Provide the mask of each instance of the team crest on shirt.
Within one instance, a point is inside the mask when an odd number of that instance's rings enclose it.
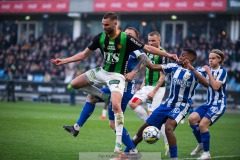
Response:
[[[211,106],[213,107],[210,108],[211,112],[216,113],[218,112],[218,107]]]
[[[183,78],[186,80],[188,80],[191,76],[191,75],[188,71],[184,76]]]
[[[216,80],[217,79],[217,75],[215,74],[214,73],[213,78]]]
[[[119,43],[117,46],[118,49],[121,49],[122,47],[121,43],[120,45]]]

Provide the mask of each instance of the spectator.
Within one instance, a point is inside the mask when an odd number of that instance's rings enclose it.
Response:
[[[54,34],[53,33],[49,34],[45,33],[36,39],[32,36],[29,37],[29,43],[17,44],[16,41],[16,33],[11,33],[13,34],[3,35],[0,36],[0,70],[3,70],[2,76],[0,78],[4,79],[10,66],[7,65],[8,61],[12,61],[16,69],[14,76],[14,80],[27,80],[28,75],[35,76],[33,75],[39,74],[42,76],[46,76],[49,82],[48,72],[51,76],[51,80],[57,80],[64,81],[66,73],[64,71],[68,68],[67,64],[66,66],[56,67],[49,63],[48,59],[56,57],[67,57],[71,56],[75,54],[80,50],[84,49],[88,44],[92,38],[89,34],[85,33],[74,41],[72,39],[70,35]],[[227,60],[225,63],[226,68],[230,68],[228,72],[234,80],[232,84],[234,86],[240,81],[238,72],[240,71],[240,37],[234,44],[227,36],[215,35],[210,35],[211,39],[207,39],[207,36],[203,34],[199,35],[188,33],[192,35],[189,36],[181,42],[178,42],[175,46],[171,46],[167,43],[165,43],[164,47],[168,52],[177,54],[181,48],[185,48],[192,47],[196,50],[199,58],[195,63],[195,65],[208,64],[207,53],[214,48],[213,47],[217,46],[226,53]],[[99,50],[96,50],[93,56],[87,60],[83,62],[79,63],[76,69],[76,74],[82,73],[91,68],[101,66],[102,62],[102,56]],[[137,81],[142,81],[142,77],[140,73],[137,76]],[[144,37],[140,40],[144,42]],[[236,87],[232,87],[233,89]]]

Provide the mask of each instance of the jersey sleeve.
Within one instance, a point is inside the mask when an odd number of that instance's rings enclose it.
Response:
[[[131,56],[135,58],[137,58],[143,54],[146,54],[142,51],[144,50],[136,50],[132,52],[131,51]]]
[[[89,49],[92,50],[97,50],[95,49],[100,48],[100,42],[99,44],[100,37],[102,33],[99,34],[93,38],[91,42],[88,46]]]
[[[173,67],[176,67],[178,65],[175,63],[170,63],[166,64],[162,64],[162,69],[164,74],[167,74],[172,72]]]
[[[143,48],[145,44],[144,44],[137,39],[129,35],[127,35],[127,45],[130,50],[133,51],[141,49],[143,49]]]
[[[225,83],[227,78],[227,73],[226,69],[222,68],[219,70],[219,73],[216,79],[216,81],[223,82],[221,83]]]
[[[159,64],[165,64],[170,63],[169,59],[167,57],[161,56],[161,63]],[[159,49],[164,52],[166,52],[163,48]]]
[[[207,78],[207,74],[205,69],[203,67],[199,67],[194,69],[204,77]]]

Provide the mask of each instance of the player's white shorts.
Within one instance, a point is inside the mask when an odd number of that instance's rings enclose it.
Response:
[[[84,73],[84,76],[88,78],[89,81],[95,84],[106,84],[109,88],[111,92],[114,91],[116,91],[122,94],[122,96],[124,91],[125,85],[125,77],[121,74],[112,72],[108,72],[103,69],[102,67],[99,67],[94,69],[88,70],[88,71]]]
[[[135,93],[132,99],[137,98],[142,100],[143,104],[147,105],[148,109],[148,111],[153,111],[158,107],[159,107],[165,94],[166,88],[167,87],[160,87],[153,98],[153,100],[152,101],[148,100],[147,94],[148,95],[154,88],[154,86],[143,86],[142,88]]]

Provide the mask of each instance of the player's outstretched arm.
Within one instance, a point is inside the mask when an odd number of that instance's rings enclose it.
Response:
[[[148,64],[147,62],[146,68],[147,66],[150,70],[157,71],[162,71],[162,65],[160,64],[153,64],[150,62]]]
[[[89,48],[86,48],[85,50],[74,55],[70,57],[62,59],[58,58],[54,59],[51,59],[51,62],[56,65],[58,66],[61,65],[73,62],[76,62],[77,61],[86,59],[92,52]]]
[[[145,45],[143,48],[143,50],[149,53],[151,53],[157,55],[163,56],[168,58],[172,60],[176,60],[175,61],[179,62],[178,56],[175,54],[170,54],[164,51],[162,51],[155,47],[149,45]]]
[[[141,71],[145,66],[146,68],[147,63],[151,63],[150,62],[148,59],[148,58],[145,53],[143,54],[141,54],[138,58],[138,62],[134,69],[130,72],[125,75],[126,80],[131,81],[132,81],[136,74]]]

